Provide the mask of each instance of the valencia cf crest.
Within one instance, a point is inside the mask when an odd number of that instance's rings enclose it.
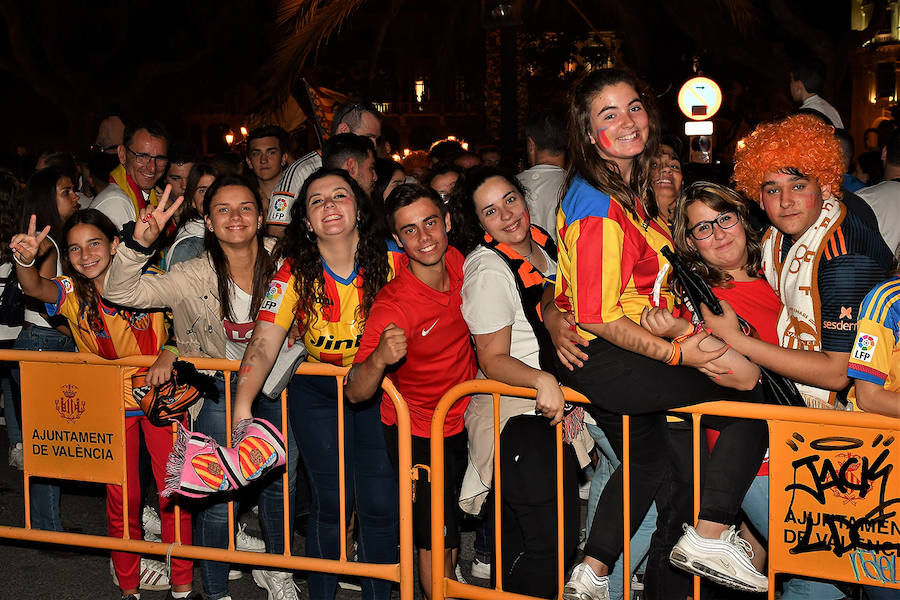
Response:
[[[55,400],[55,407],[60,416],[69,422],[73,423],[81,417],[85,410],[86,402],[77,396],[78,387],[73,384],[66,384],[61,387],[62,395]]]

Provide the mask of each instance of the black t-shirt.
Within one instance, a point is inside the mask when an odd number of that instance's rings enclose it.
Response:
[[[878,283],[884,280],[893,258],[890,251],[878,232],[877,228],[871,229],[856,212],[848,210],[845,218],[838,229],[823,241],[825,248],[821,255],[818,267],[817,282],[821,308],[820,332],[823,351],[850,352],[855,339],[858,310],[867,293]],[[782,247],[782,259],[793,244],[790,238],[785,235]]]

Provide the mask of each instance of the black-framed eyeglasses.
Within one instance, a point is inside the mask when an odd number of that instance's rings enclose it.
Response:
[[[715,219],[706,221],[701,221],[687,231],[696,240],[701,240],[706,239],[713,235],[714,227],[716,224],[723,230],[730,229],[739,222],[739,217],[734,211],[728,211],[719,214]]]
[[[169,161],[168,155],[156,155],[156,156],[145,153],[138,153],[126,147],[126,151],[131,153],[134,156],[137,163],[142,166],[146,166],[151,160],[155,162],[156,166],[163,167],[167,165]]]

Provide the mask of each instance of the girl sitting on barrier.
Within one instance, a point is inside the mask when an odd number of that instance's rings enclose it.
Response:
[[[564,420],[563,477],[565,564],[573,557],[578,542],[579,520],[576,448],[582,464],[588,464],[591,441],[580,420],[581,409],[566,417],[563,395],[556,378],[552,343],[538,313],[544,285],[552,284],[556,276],[556,246],[549,234],[531,223],[523,187],[517,179],[494,167],[474,167],[458,181],[451,202],[460,221],[459,228],[473,238],[467,241],[462,298],[462,313],[474,338],[479,365],[485,376],[512,385],[537,387],[537,399],[500,397],[500,455],[502,479],[502,524],[503,590],[548,598],[556,595],[557,537],[556,440],[553,427]],[[478,514],[491,485],[493,474],[493,398],[489,395],[473,395],[464,417],[469,435],[469,462],[459,503],[466,512]]]
[[[586,395],[592,402],[592,413],[619,455],[622,447],[622,415],[630,415],[632,532],[646,512],[667,469],[665,410],[706,400],[730,399],[761,402],[761,393],[721,387],[687,365],[720,373],[718,383],[753,389],[756,380],[716,360],[742,360],[739,356],[724,357],[728,347],[707,348],[705,332],[668,341],[640,327],[641,314],[653,306],[673,310],[674,302],[661,249],[673,241],[649,191],[649,162],[655,152],[658,124],[646,104],[648,97],[630,74],[612,69],[592,71],[576,87],[570,111],[570,149],[573,163],[558,219],[559,258],[555,301],[559,309],[573,312],[579,335],[588,340],[587,359],[572,371],[561,369],[562,381]],[[691,568],[726,585],[764,592],[768,579],[754,568],[734,527],[740,503],[759,466],[766,447],[766,425],[748,420],[709,418],[709,424],[721,428],[721,436],[708,464],[697,529],[688,525],[672,556],[678,567]],[[585,561],[575,568],[562,596],[567,600],[608,600],[608,573],[623,545],[622,467],[618,468],[603,491],[585,549]],[[564,329],[550,302],[544,310],[550,331]],[[660,597],[685,597],[677,590],[659,590]]]
[[[319,169],[306,180],[292,209],[291,219],[278,253],[285,260],[272,282],[241,365],[234,414],[236,419],[248,418],[252,401],[262,386],[296,318],[311,361],[347,366],[353,363],[375,295],[393,275],[401,251],[393,242],[386,244],[373,220],[366,194],[344,169]],[[294,375],[288,386],[289,417],[311,482],[312,500],[307,527],[306,553],[308,557],[336,559],[340,556],[340,516],[338,465],[338,444],[344,444],[347,480],[346,499],[348,507],[356,505],[359,524],[358,555],[361,562],[390,563],[397,561],[398,525],[397,481],[386,450],[380,415],[380,391],[371,400],[355,405],[337,406],[338,388],[333,377]],[[312,600],[333,600],[336,591],[337,575],[311,572],[307,576]],[[391,582],[365,578],[361,580],[363,600],[390,598]],[[344,440],[337,439],[338,410],[344,410]]]
[[[204,255],[172,266],[171,271],[152,277],[142,274],[142,269],[153,253],[152,247],[181,203],[181,197],[168,207],[168,192],[154,210],[143,212],[135,225],[129,247],[120,248],[110,269],[105,288],[105,297],[121,305],[145,308],[169,307],[172,312],[177,350],[180,355],[216,358],[241,359],[250,339],[256,314],[275,268],[263,238],[262,204],[255,190],[240,176],[224,175],[217,178],[205,193],[203,204],[205,223]],[[263,479],[259,488],[259,515],[268,553],[282,553],[284,548],[282,472],[275,470]],[[197,545],[218,548],[228,548],[228,498],[215,498],[197,511]],[[218,397],[205,399],[194,421],[195,430],[210,436],[223,445],[227,443],[224,374],[217,372]],[[208,600],[227,598],[229,564],[201,559],[199,563],[205,594]],[[275,594],[277,589],[286,599],[297,598],[291,572],[253,570],[253,576],[258,585]],[[254,415],[277,425],[281,423],[281,403],[260,397],[255,404]],[[297,451],[288,443],[289,488],[293,488]],[[237,377],[231,379],[233,404]],[[250,495],[240,495],[247,501]]]
[[[65,277],[44,278],[34,266],[38,250],[50,231],[49,225],[37,233],[36,218],[32,215],[27,232],[15,236],[10,243],[17,266],[17,275],[24,293],[45,303],[49,315],[60,315],[67,318],[79,350],[110,359],[139,355],[155,355],[167,339],[163,312],[141,313],[115,307],[103,301],[104,281],[113,257],[119,249],[120,241],[113,223],[98,210],[80,210],[67,220],[62,230]],[[158,491],[165,488],[166,462],[173,446],[171,428],[153,426],[141,411],[132,394],[131,377],[139,372],[139,368],[125,368],[126,456],[128,487],[129,539],[141,539],[140,521],[141,489],[138,462],[139,443],[142,434],[151,458],[151,464]],[[113,551],[112,560],[123,598],[139,597],[140,555]],[[200,598],[198,593],[191,596],[193,569],[191,560],[171,558],[171,598]],[[107,523],[110,537],[124,537],[122,486],[107,485]],[[174,542],[175,519],[173,499],[159,497],[163,542]],[[181,542],[191,544],[191,518],[188,512],[180,511]]]

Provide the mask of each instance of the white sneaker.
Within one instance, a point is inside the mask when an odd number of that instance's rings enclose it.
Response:
[[[233,581],[241,579],[243,575],[243,572],[239,570],[231,569],[230,568],[228,575],[228,580]]]
[[[670,552],[670,562],[677,567],[694,574],[708,578],[722,585],[739,590],[751,592],[766,592],[768,588],[768,578],[757,571],[750,560],[753,556],[753,551],[749,543],[740,537],[734,526],[723,532],[718,539],[700,537],[692,526],[683,524],[684,534]]]
[[[350,591],[361,591],[361,586],[358,582],[357,578],[350,576],[344,576],[338,580],[338,586],[342,589]]]
[[[489,580],[491,576],[491,562],[486,563],[479,561],[476,556],[473,560],[471,567],[471,575],[476,578]]]
[[[168,574],[165,563],[145,558],[141,558],[140,563],[140,575],[139,588],[143,590],[156,591],[166,590],[170,588],[170,584]],[[119,583],[111,558],[110,560],[110,572],[115,585],[119,587]]]
[[[265,552],[265,545],[264,541],[245,532],[246,524],[240,522],[235,539],[235,546],[236,550],[254,552],[260,553]]]
[[[147,541],[152,541],[157,542],[161,541],[161,520],[155,509],[148,505],[143,508],[142,515],[142,523],[144,534],[144,539]]]
[[[18,470],[23,471],[24,469],[23,444],[20,442],[13,446],[9,446],[8,465]]]
[[[268,600],[299,600],[299,588],[293,579],[293,573],[287,572],[253,570],[252,575],[257,586],[266,590],[268,594]]]
[[[585,563],[581,563],[574,568],[568,581],[565,585],[562,596],[564,600],[610,600],[609,589],[609,581],[608,576],[597,576],[591,567]]]

